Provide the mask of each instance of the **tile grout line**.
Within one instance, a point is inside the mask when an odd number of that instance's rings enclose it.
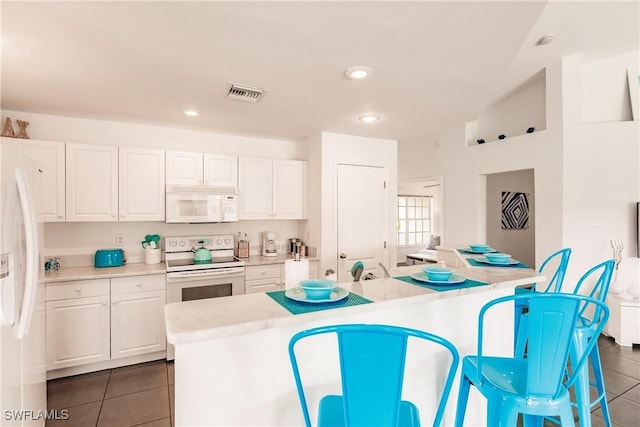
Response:
[[[100,404],[100,409],[98,413],[98,416],[96,420],[96,427],[98,426],[103,407],[105,398],[109,385],[111,379],[111,375],[113,371],[112,368],[109,372],[109,377],[106,384],[103,395],[102,400]]]

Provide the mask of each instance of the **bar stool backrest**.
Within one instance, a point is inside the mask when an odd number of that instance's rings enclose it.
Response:
[[[560,292],[563,284],[570,257],[572,250],[569,248],[564,248],[557,251],[552,254],[543,262],[538,271],[542,273],[545,272],[545,268],[549,265],[550,269],[554,262],[559,262],[552,277],[549,281],[546,288],[543,292]]]
[[[289,351],[298,393],[306,425],[311,426],[307,404],[294,347],[299,340],[315,335],[333,333],[337,334],[343,398],[344,402],[344,419],[349,426],[398,426],[399,406],[401,401],[407,346],[410,337],[431,341],[446,348],[451,355],[451,363],[446,379],[433,425],[440,425],[459,361],[458,350],[447,340],[431,333],[407,328],[383,325],[352,324],[320,327],[300,332],[290,339]]]

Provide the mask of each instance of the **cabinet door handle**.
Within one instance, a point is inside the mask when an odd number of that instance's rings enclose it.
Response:
[[[112,305],[117,305],[117,303],[119,302],[116,301],[112,302]],[[105,305],[105,303],[102,304]]]
[[[81,287],[80,289],[79,287],[75,289],[75,292],[79,294],[80,292],[81,294]]]
[[[139,282],[137,283],[136,284],[137,287],[142,287],[142,282]]]

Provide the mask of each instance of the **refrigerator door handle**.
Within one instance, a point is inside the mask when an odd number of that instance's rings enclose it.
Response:
[[[16,167],[15,172],[15,176],[18,193],[23,214],[23,220],[25,229],[26,251],[25,286],[22,306],[16,328],[16,337],[21,340],[28,332],[35,305],[38,280],[39,261],[38,260],[38,230],[34,205],[26,179],[22,170]]]

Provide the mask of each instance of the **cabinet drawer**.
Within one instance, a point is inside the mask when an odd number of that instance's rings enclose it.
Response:
[[[166,276],[162,274],[160,275],[145,275],[128,277],[116,278],[111,278],[111,294],[113,295],[144,291],[161,290],[166,290]]]
[[[104,296],[109,296],[109,289],[110,279],[98,279],[74,281],[64,282],[50,283],[46,285],[46,300],[49,301],[87,297]]]
[[[281,264],[267,264],[269,265],[252,266],[246,267],[245,274],[245,280],[256,280],[261,279],[274,278],[279,279],[280,277]]]
[[[279,279],[266,279],[262,280],[257,280],[245,281],[245,294],[258,293],[281,290],[281,284]]]

